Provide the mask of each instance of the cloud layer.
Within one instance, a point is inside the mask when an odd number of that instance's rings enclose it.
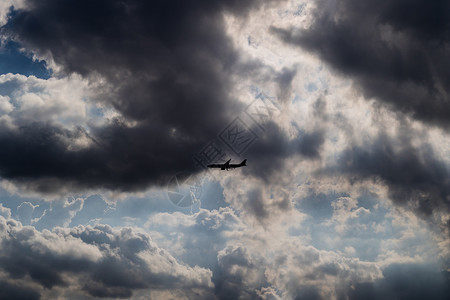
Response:
[[[53,69],[51,78],[8,73],[0,76],[0,298],[37,299],[87,299],[110,298],[161,299],[372,299],[420,298],[445,299],[448,289],[450,204],[450,145],[447,132],[446,76],[447,6],[440,0],[426,7],[422,1],[262,1],[205,1],[9,0],[7,4],[21,4],[10,11],[1,32],[1,48],[18,43],[16,55],[31,65],[47,65]],[[248,167],[227,171],[213,170],[199,174],[197,186],[184,186],[178,192],[199,197],[192,207],[179,207],[171,200],[167,183],[174,174],[198,172],[192,158],[213,140],[234,160],[248,158]],[[247,135],[236,135],[244,128]]]
[[[357,83],[367,98],[374,97],[392,106],[395,110],[409,114],[416,118],[431,124],[448,128],[448,117],[450,110],[448,95],[450,90],[448,48],[450,28],[449,23],[450,8],[448,2],[444,0],[430,2],[423,0],[410,2],[406,0],[384,1],[372,1],[342,0],[335,1],[319,0],[316,4],[313,21],[309,28],[303,29],[293,26],[289,28],[273,27],[272,31],[287,43],[300,46],[304,49],[314,53],[342,74],[351,78]]]
[[[198,267],[191,267],[181,264],[168,253],[154,244],[149,236],[129,228],[117,230],[106,225],[90,226],[86,227],[80,226],[70,229],[59,228],[52,232],[45,230],[40,232],[29,226],[24,226],[13,220],[0,217],[1,247],[0,264],[4,278],[11,278],[3,284],[8,286],[10,290],[3,291],[3,299],[20,292],[14,288],[13,278],[24,284],[25,288],[22,293],[27,293],[27,288],[43,294],[43,288],[65,287],[69,286],[77,292],[83,291],[88,295],[96,297],[128,298],[132,296],[134,289],[182,289],[187,295],[191,289],[207,290],[213,287],[211,280],[212,274],[210,270]]]
[[[190,2],[170,1],[58,1],[37,1],[29,0],[23,9],[13,11],[2,31],[4,35],[22,44],[30,51],[53,62],[60,74],[78,74],[89,80],[91,93],[82,100],[116,111],[115,115],[99,126],[81,121],[76,128],[63,128],[60,123],[43,118],[23,124],[14,132],[3,127],[0,136],[1,143],[10,145],[1,155],[0,170],[2,177],[31,184],[29,187],[43,191],[52,189],[61,183],[70,187],[99,187],[123,190],[145,189],[149,184],[166,184],[170,176],[178,172],[196,170],[192,158],[218,133],[222,130],[241,107],[240,103],[231,99],[232,84],[241,73],[258,65],[244,63],[224,30],[224,12],[243,18],[252,7],[263,5],[265,1],[194,1]],[[73,152],[69,145],[78,139],[90,140],[89,145]],[[24,156],[28,157],[26,162],[20,159]],[[76,108],[68,106],[71,112]]]

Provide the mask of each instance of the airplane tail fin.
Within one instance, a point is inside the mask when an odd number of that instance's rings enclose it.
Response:
[[[239,164],[242,166],[247,166],[246,163],[247,159],[245,159]]]

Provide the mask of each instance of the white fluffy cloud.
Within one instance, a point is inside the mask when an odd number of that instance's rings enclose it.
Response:
[[[24,0],[5,0],[0,2],[0,26],[2,26],[6,23],[7,19],[7,14],[9,13],[11,5],[12,6],[13,6],[17,9],[23,7],[24,7]]]
[[[11,216],[11,210],[9,208],[5,207],[4,207],[2,203],[0,203],[0,216],[2,216],[6,218],[10,218]]]
[[[41,79],[33,76],[27,76],[9,73],[0,75],[0,109],[5,117],[6,115],[10,117],[14,125],[21,126],[44,120],[48,122],[53,122],[70,127],[87,122],[92,116],[91,110],[95,108],[86,101],[90,95],[87,81],[76,75],[68,77],[60,78]],[[95,117],[101,117],[100,114]]]

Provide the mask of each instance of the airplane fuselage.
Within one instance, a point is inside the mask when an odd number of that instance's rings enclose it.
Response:
[[[226,170],[233,169],[241,167],[246,166],[246,159],[244,160],[239,164],[230,164],[231,159],[226,162],[222,164],[211,164],[206,167],[211,168],[219,168],[222,170]]]

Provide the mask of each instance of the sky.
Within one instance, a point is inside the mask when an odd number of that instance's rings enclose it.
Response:
[[[450,135],[446,132],[450,127],[450,2],[443,0],[309,0],[152,0],[5,0],[0,2],[0,299],[426,299],[446,299],[450,293]],[[231,159],[234,164],[246,159],[248,166],[228,171],[207,169],[206,165]]]

